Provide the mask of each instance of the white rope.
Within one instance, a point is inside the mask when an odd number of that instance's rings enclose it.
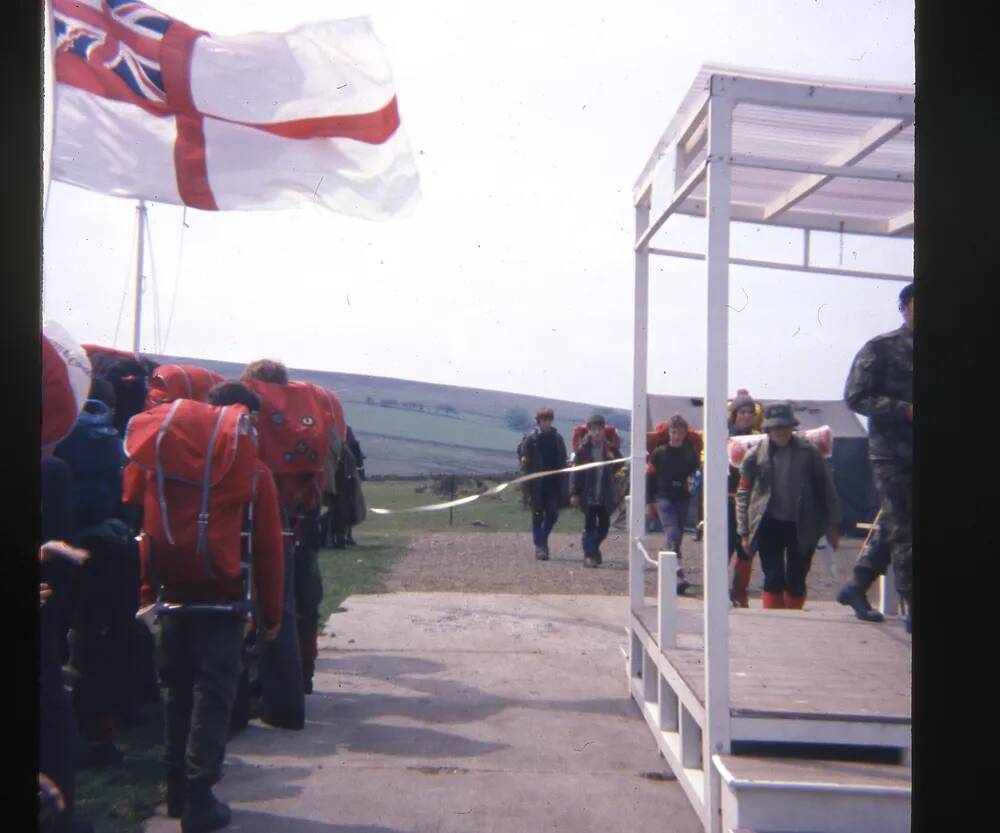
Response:
[[[126,274],[125,283],[122,292],[122,297],[117,321],[112,342],[113,347],[117,347],[117,339],[122,318],[125,302],[127,296],[130,283],[130,279],[134,276],[134,272],[130,264],[130,268]],[[134,252],[135,248],[136,234],[135,226],[133,226],[133,234],[130,245],[130,251]]]
[[[157,354],[161,354],[161,340],[160,309],[158,291],[158,284],[156,278],[156,271],[151,234],[151,223],[148,218],[148,213],[145,225],[150,265],[154,312],[154,349]]]
[[[498,494],[510,486],[549,476],[615,464],[623,465],[625,461],[622,457],[601,461],[563,468],[558,470],[550,470],[533,473],[497,485],[481,493],[442,503],[393,510],[389,509],[369,507],[368,511],[376,514],[383,515],[419,512],[437,511],[471,503],[485,496]]]
[[[638,549],[648,563],[654,566],[659,566],[659,562],[651,557],[639,538],[637,536],[634,540]]]
[[[164,337],[162,349],[165,353],[172,326],[172,322],[175,306],[181,268],[184,239],[184,231],[187,227],[186,220],[186,212],[187,206],[184,206],[182,214],[180,238],[178,246],[177,261],[177,267],[175,275],[174,286],[170,304],[170,309],[168,317],[166,331]]]

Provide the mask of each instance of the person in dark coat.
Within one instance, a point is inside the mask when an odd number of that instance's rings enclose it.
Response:
[[[750,554],[759,552],[764,576],[763,607],[801,609],[806,599],[806,579],[818,540],[825,533],[834,549],[839,543],[839,503],[831,473],[820,450],[808,441],[793,434],[793,428],[799,424],[788,402],[767,405],[763,427],[768,437],[747,454],[742,463],[736,501],[738,531],[745,551]]]
[[[877,577],[885,572],[891,559],[895,575],[896,587],[906,604],[908,631],[912,626],[912,487],[913,451],[913,286],[911,282],[899,293],[899,307],[904,322],[899,329],[874,337],[864,345],[854,359],[845,384],[844,398],[851,410],[869,417],[869,458],[880,501],[880,512],[876,530],[856,562],[852,578],[838,592],[837,601],[853,608],[858,619],[882,622],[882,615],[871,608],[865,594]]]
[[[681,563],[681,546],[684,530],[684,522],[688,513],[693,478],[699,467],[699,455],[685,439],[689,429],[688,422],[679,414],[675,414],[669,419],[668,442],[655,448],[651,454],[646,488],[647,517],[652,519],[654,510],[658,516],[665,535],[665,547],[678,555],[677,593],[682,594],[690,585],[684,575]]]
[[[568,479],[566,473],[529,480],[525,485],[524,495],[532,513],[532,533],[535,550],[535,557],[539,560],[549,560],[548,538],[558,520],[559,510],[568,505]],[[536,412],[536,426],[522,438],[517,450],[522,473],[527,474],[564,469],[568,459],[564,440],[554,426],[554,410],[545,405]]]
[[[622,465],[605,465],[571,472],[569,489],[571,506],[578,508],[585,513],[585,526],[582,536],[583,562],[585,567],[595,568],[603,562],[600,545],[606,537],[610,526],[610,514],[614,511],[617,501],[615,475]],[[588,434],[577,450],[573,463],[574,468],[590,463],[622,458],[618,447],[608,442],[605,430],[605,418],[599,414],[595,414],[587,419]]]

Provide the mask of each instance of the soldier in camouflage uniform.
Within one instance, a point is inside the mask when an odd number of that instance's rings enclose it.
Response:
[[[854,359],[845,387],[844,397],[851,410],[869,417],[869,457],[881,505],[881,513],[875,530],[854,568],[852,579],[840,589],[836,600],[853,608],[857,618],[867,621],[881,621],[883,617],[869,606],[866,596],[867,591],[878,575],[884,574],[890,560],[893,565],[897,589],[906,603],[908,632],[911,627],[912,591],[913,329],[913,286],[911,282],[899,294],[899,308],[905,322],[899,329],[875,337],[865,344]]]

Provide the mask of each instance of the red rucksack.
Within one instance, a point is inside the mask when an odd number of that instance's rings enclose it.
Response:
[[[303,383],[313,388],[324,407],[324,411],[334,430],[342,441],[346,441],[346,420],[342,406],[335,394],[329,390],[313,383]]]
[[[604,425],[605,441],[608,446],[615,449],[620,449],[621,445],[621,438],[616,428],[610,425]],[[588,434],[588,426],[585,424],[580,424],[574,428],[572,439],[572,446],[573,452],[578,451],[579,447]]]
[[[329,450],[328,429],[334,429],[329,402],[318,395],[315,386],[304,382],[270,383],[250,378],[243,383],[256,392],[262,401],[257,423],[260,457],[273,472],[282,508],[296,516],[319,507],[323,482],[323,469]]]
[[[205,402],[210,388],[224,380],[220,374],[194,365],[159,365],[148,380],[145,408],[149,408],[181,398]]]
[[[239,578],[242,574],[241,547],[245,508],[253,500],[255,473],[260,467],[248,412],[243,405],[216,407],[183,398],[137,414],[129,421],[124,446],[129,457],[147,473],[143,522],[146,553],[155,582],[183,592],[185,587],[195,587],[214,580]]]

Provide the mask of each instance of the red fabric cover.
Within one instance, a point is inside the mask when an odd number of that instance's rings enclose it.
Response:
[[[260,463],[246,408],[241,405],[218,407],[183,399],[139,413],[129,423],[124,445],[132,463],[140,467],[145,477],[137,476],[134,468],[125,476],[123,501],[143,505],[143,581],[147,596],[152,587],[164,586],[164,600],[182,602],[216,602],[239,601],[243,595],[240,565],[245,506],[254,501],[254,568],[258,575],[263,620],[268,628],[280,622],[282,561],[281,527],[273,483]],[[207,527],[203,550],[199,552],[199,525],[206,466],[211,461]],[[263,568],[269,586],[277,581],[278,593],[271,586],[263,588],[259,574]],[[210,437],[218,425],[216,439],[209,458]]]
[[[651,453],[656,448],[669,442],[669,423],[666,421],[662,421],[655,426],[653,431],[647,432],[646,437],[647,453]],[[696,453],[700,457],[703,447],[703,440],[699,432],[689,428],[686,435],[685,440],[692,447]]]
[[[733,436],[729,438],[727,446],[727,453],[730,465],[738,468],[745,456],[767,437],[767,433],[755,434]],[[833,438],[832,429],[825,425],[817,428],[800,431],[796,431],[795,435],[815,445],[825,457],[831,457],[833,449]]]
[[[138,360],[138,354],[132,351],[102,346],[90,343],[86,343],[80,345],[91,359],[98,356],[102,356]]]
[[[163,403],[168,403],[180,398],[190,399],[205,403],[209,389],[225,380],[219,373],[193,365],[159,365],[148,380],[148,387],[145,405],[147,409]]]
[[[617,450],[621,448],[621,438],[616,428],[609,425],[605,425],[605,440],[607,445]],[[575,453],[586,437],[588,432],[588,428],[586,424],[580,424],[574,428],[572,439],[572,448]]]
[[[311,383],[303,383],[312,387],[325,407],[327,417],[331,422],[335,431],[342,441],[346,441],[346,431],[347,427],[346,420],[342,405],[336,395],[330,390]]]
[[[72,431],[83,403],[78,402],[69,377],[69,370],[65,360],[49,339],[43,334],[41,338],[42,358],[42,422],[41,443],[43,447],[55,445],[64,439]]]
[[[274,474],[281,505],[295,517],[319,507],[323,480],[323,469],[329,450],[328,430],[337,430],[332,418],[332,407],[327,399],[318,395],[316,386],[301,382],[291,382],[286,385],[250,379],[243,382],[261,397],[262,404],[257,423],[260,456]]]

